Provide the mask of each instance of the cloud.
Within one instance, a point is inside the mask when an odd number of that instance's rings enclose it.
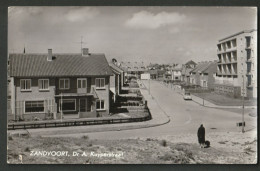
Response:
[[[174,13],[163,12],[157,13],[159,14],[154,14],[150,12],[146,11],[140,11],[142,12],[135,13],[132,18],[128,19],[125,24],[128,27],[136,29],[156,29],[163,26],[169,25],[173,25],[179,23],[181,23],[186,17],[185,15],[178,13],[172,12]],[[177,31],[176,29],[175,32]]]
[[[175,27],[170,29],[169,28],[169,32],[173,34],[180,32],[180,29],[177,27]]]
[[[81,8],[83,7],[79,8],[74,8],[70,10],[65,14],[65,18],[70,21],[73,22],[85,21],[87,19],[91,19],[95,17],[95,16],[99,14],[99,12],[96,8],[88,7]]]

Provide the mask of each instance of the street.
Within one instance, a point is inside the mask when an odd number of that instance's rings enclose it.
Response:
[[[236,127],[236,122],[241,122],[242,118],[242,110],[240,113],[236,113],[228,111],[224,111],[219,109],[211,108],[204,107],[192,101],[185,101],[181,95],[174,91],[170,88],[166,88],[165,85],[158,83],[160,82],[152,81],[150,83],[150,90],[151,94],[163,111],[170,117],[171,121],[168,123],[162,126],[130,130],[115,131],[90,133],[86,134],[92,139],[115,139],[137,137],[154,137],[171,135],[186,134],[196,134],[198,128],[202,123],[206,129],[206,133],[213,132],[237,132],[241,131],[241,127]],[[255,130],[257,122],[257,119],[246,114],[245,115],[245,120],[246,124],[245,131]],[[146,87],[149,87],[148,81],[143,81]],[[80,136],[78,135],[65,135],[63,136]]]

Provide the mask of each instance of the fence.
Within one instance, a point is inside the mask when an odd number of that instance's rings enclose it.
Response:
[[[123,123],[140,122],[147,121],[151,119],[152,119],[149,109],[148,110],[148,115],[144,117],[140,117],[122,118],[104,118],[84,119],[77,120],[61,121],[56,121],[58,120],[52,121],[39,121],[35,122],[13,123],[8,124],[8,130],[23,129],[28,129],[43,128],[60,127],[79,126],[92,125],[111,124]]]

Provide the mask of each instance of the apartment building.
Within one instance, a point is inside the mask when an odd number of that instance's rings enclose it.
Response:
[[[217,55],[218,59],[217,76],[215,82],[215,91],[219,93],[228,95],[234,97],[241,97],[244,92],[244,96],[249,98],[253,97],[257,97],[257,30],[248,30],[242,31],[219,40],[217,44]]]
[[[53,113],[56,119],[63,117],[74,118],[101,117],[109,114],[109,108],[110,104],[109,99],[109,80],[113,73],[111,70],[104,54],[99,54],[89,53],[88,48],[83,48],[82,53],[74,54],[54,54],[50,48],[46,54],[9,54],[10,63],[11,93],[11,117],[15,120],[19,118],[25,120],[30,120],[35,117],[44,119],[48,113]]]

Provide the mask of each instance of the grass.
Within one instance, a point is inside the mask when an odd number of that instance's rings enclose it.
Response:
[[[88,140],[90,138],[86,135],[82,136],[82,139]]]
[[[169,140],[164,139],[162,140],[156,138],[136,139],[99,140],[92,140],[87,136],[83,136],[78,138],[64,137],[65,138],[43,137],[31,137],[27,138],[21,137],[13,137],[13,140],[8,142],[8,162],[14,164],[20,163],[19,159],[19,155],[23,154],[23,163],[26,164],[87,164],[85,163],[92,164],[193,164],[197,163],[201,164],[224,163],[245,163],[245,158],[239,157],[239,152],[235,151],[231,153],[224,149],[219,149],[212,147],[205,149],[200,149],[197,143],[196,144],[190,143],[174,143]],[[112,153],[121,154],[121,157],[117,158],[113,157],[87,157],[81,156],[73,157],[72,155],[63,157],[43,156],[30,156],[30,151],[42,151],[40,150],[49,151],[68,151],[69,155],[75,151],[81,153],[85,152],[89,154],[93,152],[97,154],[108,153]],[[245,146],[243,152],[247,152],[247,156],[255,157],[252,151],[254,147],[250,145],[250,147]],[[250,144],[254,145],[257,143],[251,141],[244,144]],[[81,139],[86,139],[89,141],[84,141]]]
[[[192,93],[195,95],[199,97],[209,101],[217,105],[226,106],[241,106],[242,104],[242,100],[238,98],[233,98],[222,95],[217,94],[213,92],[211,93]],[[245,102],[245,106],[253,106],[257,105],[257,100],[253,99],[247,99],[243,102]]]

